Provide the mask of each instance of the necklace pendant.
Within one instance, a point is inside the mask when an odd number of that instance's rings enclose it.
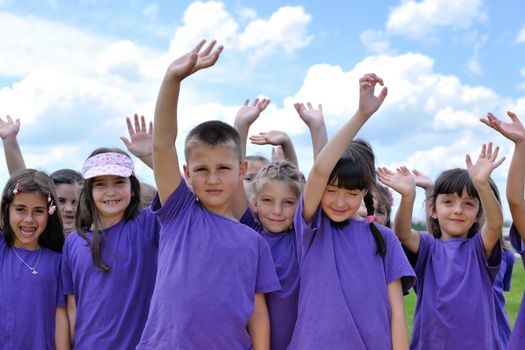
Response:
[[[39,272],[33,269],[32,272],[33,275],[37,275],[38,273]]]

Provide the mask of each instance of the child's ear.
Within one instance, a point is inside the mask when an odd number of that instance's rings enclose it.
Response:
[[[432,214],[431,215],[432,218],[437,220],[437,214],[435,209],[435,205],[433,203],[429,202],[427,204],[428,211]]]
[[[254,212],[256,213],[257,211],[257,203],[256,196],[254,195],[252,195],[250,199],[251,204]]]
[[[248,162],[245,160],[241,162],[239,168],[239,176],[242,178],[240,179],[244,179],[246,173],[248,168]]]
[[[186,164],[183,165],[183,170],[184,176],[185,178],[187,183],[191,186],[191,178],[189,172],[188,165]]]

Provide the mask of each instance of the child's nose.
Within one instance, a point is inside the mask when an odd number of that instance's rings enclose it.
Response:
[[[208,183],[215,184],[219,182],[219,178],[217,174],[214,172],[210,172],[210,173],[207,180]]]
[[[280,214],[282,211],[282,207],[281,203],[277,203],[277,201],[273,206],[273,213],[278,214]]]

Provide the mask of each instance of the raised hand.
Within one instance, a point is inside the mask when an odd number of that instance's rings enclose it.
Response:
[[[403,196],[407,195],[411,195],[415,196],[416,182],[414,177],[407,167],[402,166],[394,172],[385,167],[381,167],[377,168],[376,173],[380,182],[391,188]]]
[[[272,145],[276,146],[281,145],[289,141],[289,137],[285,132],[276,130],[272,130],[267,132],[261,132],[257,135],[250,136],[250,141],[252,144],[263,145]]]
[[[18,119],[17,118],[14,122],[13,119],[8,115],[7,114],[5,122],[1,117],[0,120],[0,138],[5,141],[6,140],[10,138],[16,138],[17,135],[20,129],[20,120]]]
[[[140,123],[138,114],[134,114],[134,118],[133,125],[130,118],[127,116],[126,121],[129,135],[129,139],[125,137],[120,137],[129,151],[138,158],[151,157],[153,150],[153,123],[149,122],[148,128],[146,125],[145,116],[140,116]]]
[[[381,105],[387,95],[388,91],[387,87],[383,87],[381,91],[378,96],[375,96],[375,88],[377,84],[384,86],[383,80],[374,73],[365,74],[365,75],[359,79],[360,87],[359,109],[359,113],[360,113],[368,117],[375,113]]]
[[[318,109],[314,109],[311,103],[307,101],[307,107],[302,103],[295,103],[294,106],[297,112],[306,125],[310,127],[313,126],[324,124],[324,119],[322,109],[322,105],[320,104],[318,105]]]
[[[266,108],[269,104],[271,100],[264,98],[260,100],[257,97],[250,106],[250,100],[246,99],[243,105],[239,110],[236,115],[235,122],[236,124],[251,125],[260,115]]]
[[[511,121],[510,123],[501,121],[491,113],[489,112],[486,119],[480,117],[480,121],[497,131],[507,138],[515,143],[519,143],[525,141],[525,130],[522,124],[515,113],[507,110],[507,115],[510,117]]]
[[[413,175],[415,180],[416,186],[420,187],[426,190],[431,189],[433,186],[433,181],[426,175],[415,169],[413,169],[412,172]]]
[[[497,161],[498,151],[499,153],[499,147],[497,147],[493,150],[492,142],[487,145],[483,144],[480,154],[475,164],[473,164],[471,157],[467,153],[466,158],[466,163],[468,172],[471,179],[475,186],[479,184],[486,183],[488,182],[488,179],[494,169],[501,165],[505,158],[503,157]]]
[[[170,64],[166,74],[180,81],[194,73],[202,69],[213,66],[218,59],[223,49],[223,46],[219,46],[216,50],[212,52],[216,42],[215,40],[211,41],[209,45],[201,52],[206,40],[202,40],[193,50],[178,58]]]

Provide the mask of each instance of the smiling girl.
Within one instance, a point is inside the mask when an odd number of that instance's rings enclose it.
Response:
[[[65,299],[61,289],[60,276],[60,255],[64,241],[60,217],[56,211],[56,197],[51,179],[45,173],[28,168],[10,178],[3,190],[1,208],[0,271],[0,330],[2,347],[12,349],[69,349],[67,312],[65,306]]]

